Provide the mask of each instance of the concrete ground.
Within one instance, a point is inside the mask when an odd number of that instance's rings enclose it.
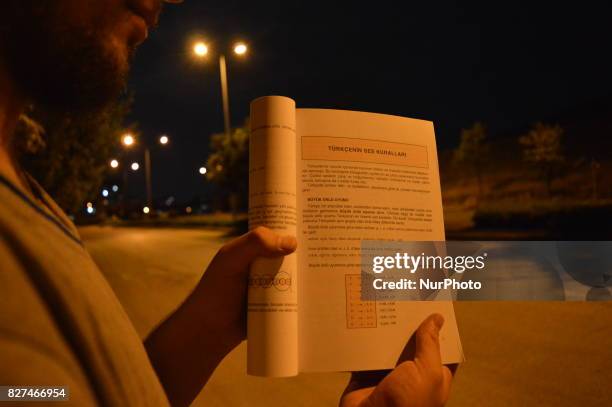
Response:
[[[612,303],[560,302],[523,303],[511,302],[458,302],[455,307],[467,361],[460,367],[455,379],[449,406],[612,406]],[[85,244],[109,281],[141,336],[145,337],[157,323],[179,305],[199,279],[214,254],[227,238],[219,230],[154,229],[87,227],[81,229]],[[193,406],[335,406],[348,378],[346,373],[324,374],[305,374],[291,379],[262,379],[246,375],[246,348],[243,343],[224,360]]]

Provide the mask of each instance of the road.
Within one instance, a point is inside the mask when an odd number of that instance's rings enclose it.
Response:
[[[521,303],[513,302],[457,302],[455,308],[467,360],[458,371],[448,406],[612,406],[612,303],[560,302]],[[199,279],[218,248],[227,240],[222,231],[185,229],[154,229],[87,227],[80,230],[87,247],[109,281],[141,336],[146,336],[155,325],[179,305]],[[193,406],[223,407],[242,406],[335,406],[348,378],[346,373],[324,374],[305,374],[290,379],[263,379],[245,375],[246,349],[244,343],[231,353],[222,363]]]

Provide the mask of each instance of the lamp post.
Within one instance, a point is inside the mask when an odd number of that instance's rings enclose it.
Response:
[[[227,68],[226,59],[224,54],[219,54],[219,69],[221,86],[222,100],[222,104],[224,119],[224,126],[226,137],[230,138],[231,132],[231,124],[229,104],[229,94],[227,74]],[[205,58],[209,52],[209,48],[204,41],[196,41],[193,46],[193,52],[196,57],[200,59]],[[244,42],[239,42],[233,45],[233,53],[238,56],[242,56],[246,55],[248,48]]]
[[[150,148],[145,145],[144,152],[145,180],[145,184],[147,197],[147,208],[152,209],[153,207],[152,174],[152,164]],[[133,147],[135,145],[136,141],[135,137],[130,133],[125,133],[122,137],[121,141],[124,147],[129,148]],[[160,145],[165,146],[169,143],[169,136],[165,135],[160,136],[158,141]],[[115,169],[119,167],[119,161],[116,159],[112,159],[110,163],[111,168]],[[141,165],[137,162],[133,162],[130,167],[134,171],[138,171]],[[124,195],[127,190],[127,168],[124,172]]]

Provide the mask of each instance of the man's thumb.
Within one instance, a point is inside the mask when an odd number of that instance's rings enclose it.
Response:
[[[297,246],[297,241],[295,237],[290,235],[281,235],[265,227],[258,227],[228,243],[219,251],[219,255],[223,258],[231,261],[232,265],[240,269],[248,266],[256,257],[276,257],[290,254],[296,250]]]

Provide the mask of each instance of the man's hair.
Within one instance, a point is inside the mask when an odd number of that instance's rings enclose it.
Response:
[[[61,0],[4,0],[0,6],[0,62],[18,87],[31,101],[48,109],[62,111],[94,110],[103,107],[115,99],[124,87],[128,68],[127,61],[115,55],[111,47],[104,43],[110,24],[103,16],[97,16],[96,21],[101,26],[80,27],[66,20],[60,11]]]

